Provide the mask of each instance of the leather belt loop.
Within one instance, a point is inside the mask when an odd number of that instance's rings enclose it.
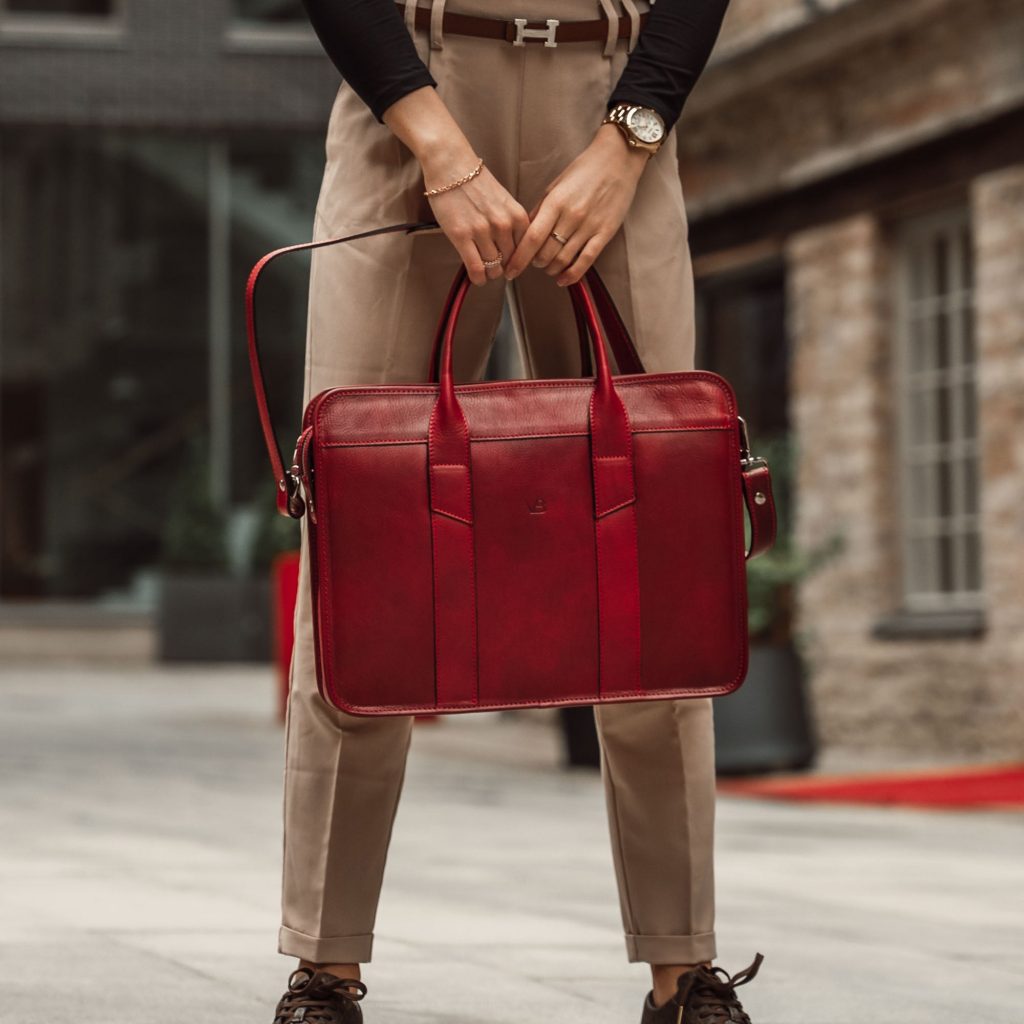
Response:
[[[603,55],[610,58],[614,53],[618,41],[619,21],[618,13],[614,5],[613,0],[599,0],[600,4],[604,11],[608,22],[608,27],[606,41]]]
[[[621,0],[625,13],[628,18],[630,26],[630,34],[627,49],[627,53],[632,53],[636,46],[639,37],[640,25],[640,14],[635,4],[634,0]]]
[[[417,6],[417,0],[405,0],[404,15],[406,28],[410,34],[415,35],[415,18]]]
[[[444,13],[445,4],[445,0],[433,0],[431,11],[430,34],[430,48],[439,50],[443,48],[443,28],[442,21]]]

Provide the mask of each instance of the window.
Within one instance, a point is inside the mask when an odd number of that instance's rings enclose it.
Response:
[[[34,42],[41,38],[51,42],[57,40],[75,45],[118,37],[124,28],[122,17],[124,0],[0,0],[0,31],[5,42],[22,39]]]
[[[944,612],[980,608],[982,587],[978,497],[978,454],[975,364],[972,247],[969,218],[965,209],[954,209],[906,223],[898,239],[897,359],[896,363],[900,445],[898,461],[903,565],[903,601],[907,612]]]
[[[262,132],[219,138],[93,128],[84,130],[25,126],[0,131],[0,482],[0,601],[39,598],[89,599],[147,610],[155,597],[152,582],[161,560],[167,521],[179,495],[194,438],[203,438],[209,493],[238,536],[255,499],[268,500],[268,475],[251,388],[240,299],[254,260],[284,239],[308,237],[323,167],[322,139],[318,133]],[[309,263],[295,255],[267,276],[261,309],[262,346],[279,438],[295,437],[300,419]]]
[[[88,16],[112,16],[115,12],[115,0],[0,0],[0,12],[15,14],[35,15]]]
[[[784,268],[780,261],[770,259],[757,264],[706,276],[699,275],[696,284],[697,334],[695,352],[695,367],[719,373],[729,381],[736,395],[738,406],[748,425],[752,441],[761,442],[788,434],[788,392],[789,358],[786,325]]]
[[[226,38],[229,46],[246,51],[281,52],[319,52],[319,44],[310,24],[301,0],[232,0],[230,7],[231,16],[227,25]]]
[[[270,24],[283,24],[306,23],[307,17],[300,0],[235,0],[233,5],[236,18],[243,21]]]

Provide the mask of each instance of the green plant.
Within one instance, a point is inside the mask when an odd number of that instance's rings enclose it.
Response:
[[[205,436],[198,436],[190,441],[178,481],[173,491],[162,535],[161,563],[167,568],[188,571],[223,571],[228,563],[225,535],[226,517],[213,501],[209,486],[209,461]]]
[[[794,487],[794,447],[789,433],[759,440],[754,447],[755,453],[766,458],[770,467],[777,522],[777,535],[773,548],[747,563],[748,613],[748,628],[751,641],[779,645],[793,642],[793,617],[795,590],[799,583],[837,553],[842,548],[842,538],[835,534],[810,551],[797,550],[793,537],[792,502]]]

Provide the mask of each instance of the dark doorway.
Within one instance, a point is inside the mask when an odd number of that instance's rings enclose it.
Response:
[[[789,351],[786,328],[785,278],[782,261],[772,261],[749,268],[710,276],[697,281],[697,331],[696,366],[719,374],[729,381],[735,391],[740,412],[747,422],[753,441],[775,439],[789,430],[788,401]]]

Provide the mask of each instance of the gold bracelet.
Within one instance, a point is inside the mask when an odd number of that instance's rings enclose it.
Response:
[[[462,185],[476,177],[481,171],[483,164],[483,159],[481,158],[475,168],[467,174],[445,185],[427,190],[423,192],[423,196],[431,196],[446,192]]]

